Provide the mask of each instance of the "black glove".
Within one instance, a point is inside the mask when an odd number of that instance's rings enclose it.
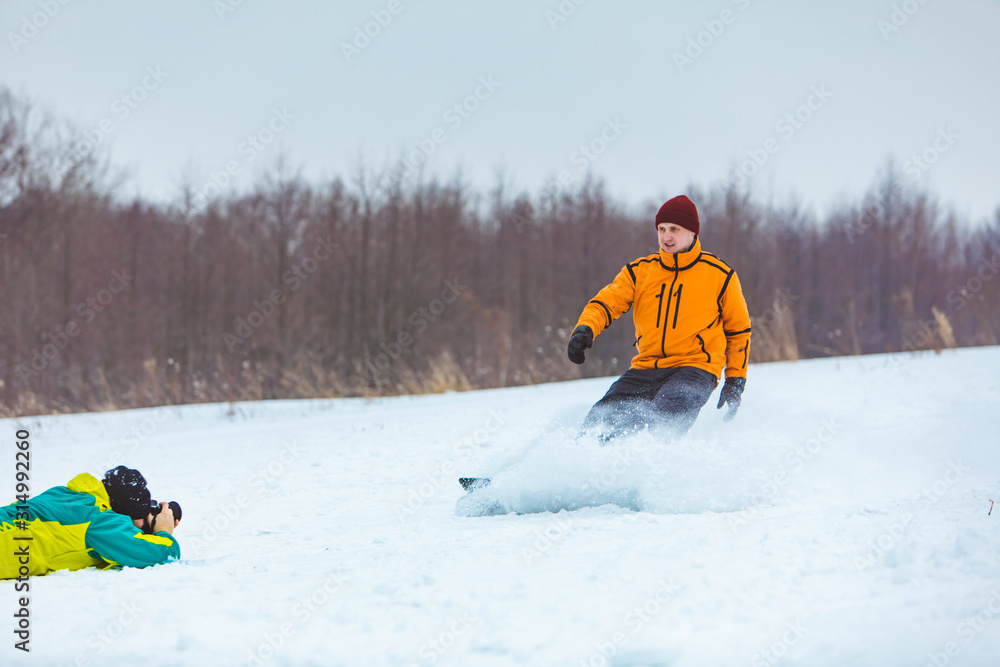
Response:
[[[585,325],[580,325],[573,331],[568,344],[568,357],[574,363],[579,364],[583,364],[585,360],[585,348],[591,348],[594,336],[591,328]]]
[[[746,379],[742,377],[728,377],[720,393],[720,397],[717,409],[721,409],[725,403],[729,405],[728,410],[724,417],[724,421],[729,421],[734,417],[741,402],[741,396],[745,387]]]

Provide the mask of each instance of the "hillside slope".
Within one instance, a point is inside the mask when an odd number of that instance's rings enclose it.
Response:
[[[724,424],[712,398],[692,431],[678,442],[663,443],[646,434],[603,448],[573,439],[579,422],[611,382],[607,379],[433,396],[225,404],[0,421],[9,444],[17,427],[31,431],[32,493],[122,463],[143,471],[156,499],[181,501],[185,519],[177,530],[184,560],[146,570],[64,572],[32,580],[32,655],[12,649],[13,583],[0,584],[9,628],[2,664],[91,665],[156,665],[859,665],[990,664],[1000,652],[1000,507],[988,516],[990,499],[999,500],[1000,347],[934,354],[884,355],[753,366],[738,418]],[[524,514],[470,518],[456,513],[459,475],[494,475],[497,492]],[[3,495],[14,497],[13,447],[9,445]]]

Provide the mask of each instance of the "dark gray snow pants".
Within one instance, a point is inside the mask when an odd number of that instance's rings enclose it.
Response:
[[[603,398],[595,404],[583,422],[580,433],[595,432],[602,441],[635,432],[645,427],[664,427],[676,436],[687,433],[718,383],[717,378],[709,372],[693,367],[676,367],[665,369],[630,369],[613,383]]]

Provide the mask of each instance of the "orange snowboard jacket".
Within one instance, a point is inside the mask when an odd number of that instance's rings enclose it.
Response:
[[[689,251],[672,254],[661,251],[627,264],[612,283],[603,288],[585,307],[576,326],[589,325],[596,337],[616,319],[632,307],[635,327],[637,355],[631,361],[632,368],[667,368],[685,366],[700,368],[720,377],[725,366],[726,377],[746,377],[751,331],[751,322],[739,280],[734,270],[716,256],[702,251],[698,237]]]

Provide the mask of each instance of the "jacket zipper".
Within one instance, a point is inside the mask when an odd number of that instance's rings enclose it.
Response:
[[[667,328],[667,322],[669,318],[670,302],[674,292],[674,286],[676,285],[678,274],[675,273],[674,278],[671,284],[670,295],[667,299],[667,307],[664,316],[661,339],[661,353],[663,357],[667,356],[665,348],[665,340]]]
[[[659,328],[660,324],[660,318],[662,309],[664,292],[665,292],[666,285],[664,282],[661,286],[661,291],[657,297],[658,301],[658,306],[656,324],[656,328]]]
[[[679,311],[680,304],[681,292],[683,288],[683,283],[678,288],[676,294],[676,299],[674,315],[672,326],[673,329],[676,329]]]

